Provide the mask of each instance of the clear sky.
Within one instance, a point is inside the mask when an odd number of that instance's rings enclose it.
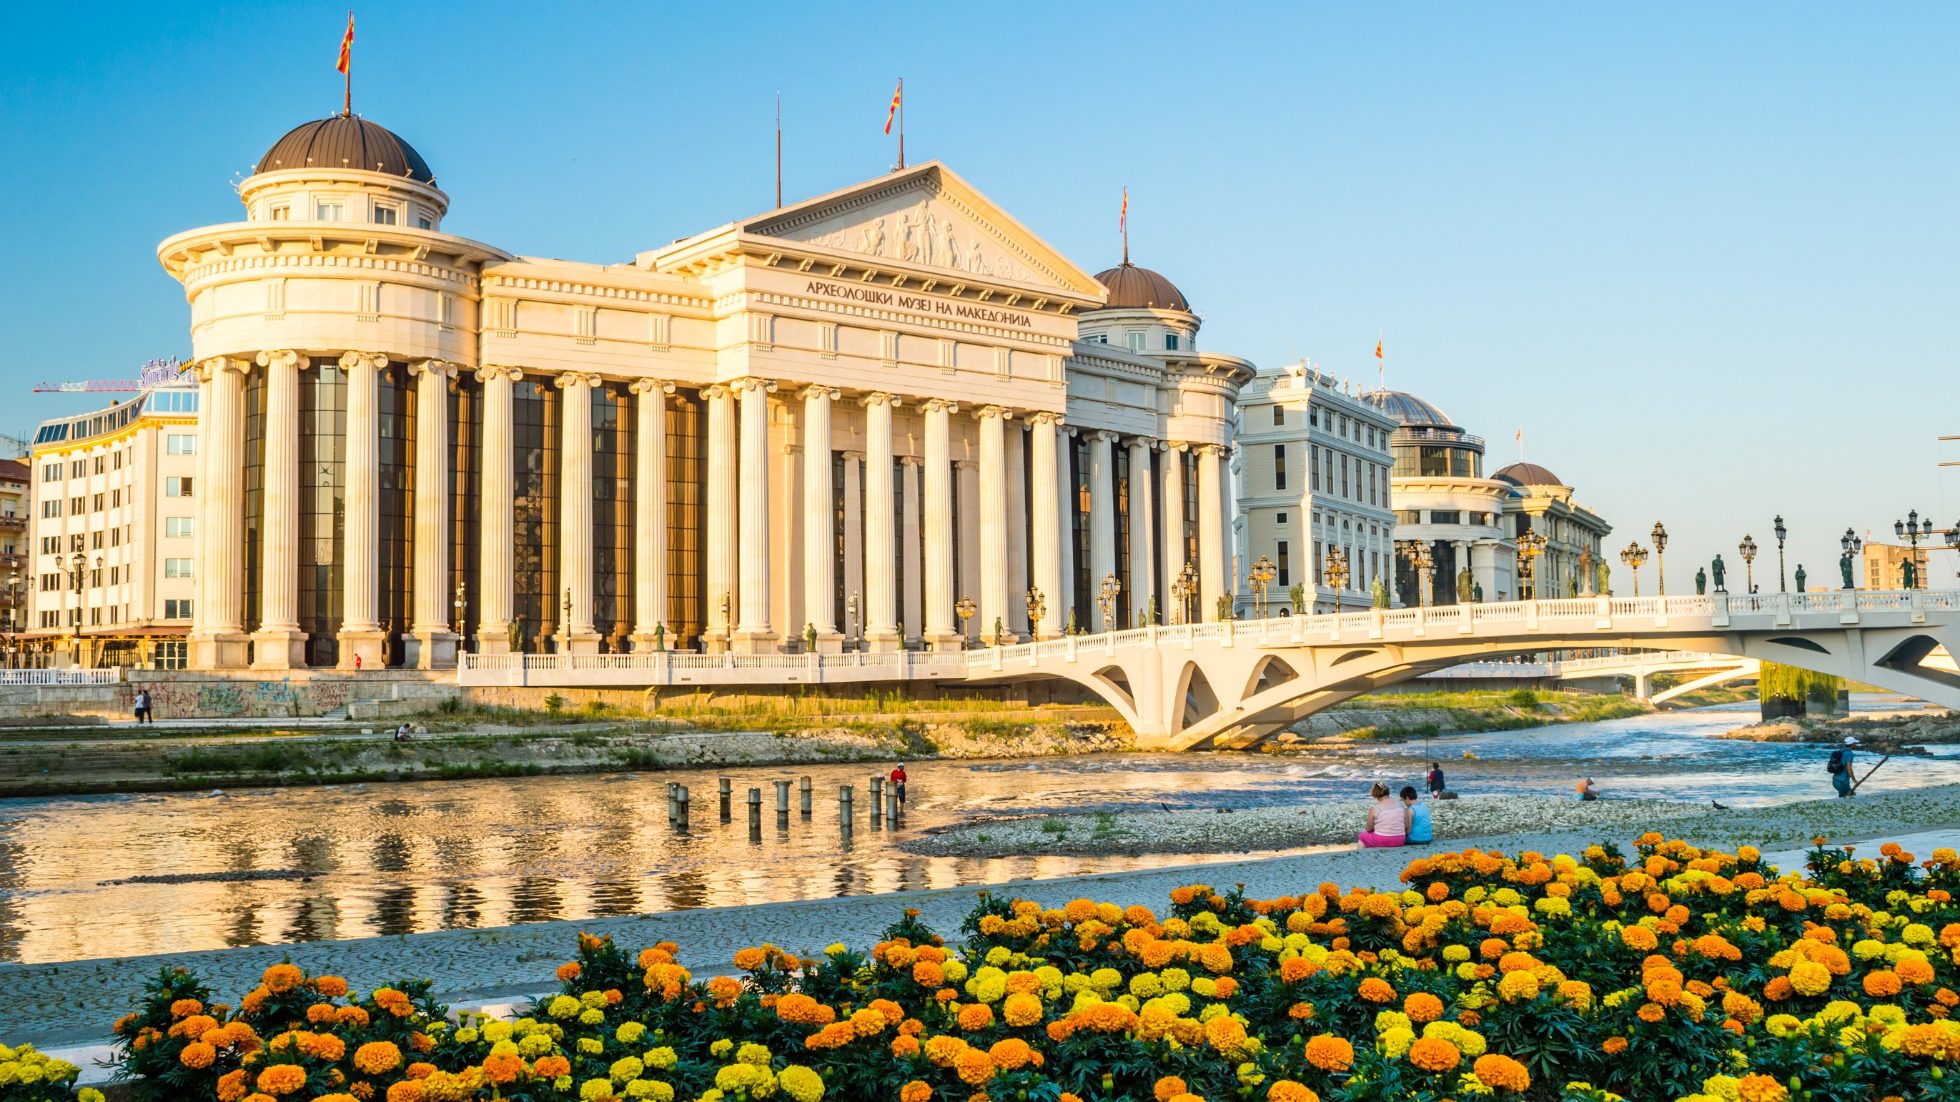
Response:
[[[1351,5],[365,3],[358,8],[354,108],[417,146],[453,200],[445,228],[516,252],[607,262],[771,206],[773,95],[783,94],[786,197],[792,201],[886,171],[897,153],[880,129],[895,77],[906,77],[909,160],[942,159],[1090,272],[1117,262],[1119,193],[1130,187],[1133,259],[1174,279],[1206,321],[1200,345],[1270,365],[1302,357],[1372,385],[1376,334],[1386,333],[1388,384],[1420,394],[1490,441],[1492,468],[1516,458],[1514,436],[1616,526],[1612,549],[1666,521],[1675,591],[1690,589],[1692,564],[1788,518],[1792,559],[1833,585],[1838,536],[1847,525],[1884,534],[1911,507],[1950,525],[1960,513],[1960,446],[1935,437],[1960,433],[1960,127],[1960,6],[1936,4]],[[2,431],[76,408],[75,400],[26,393],[38,380],[132,376],[143,359],[188,352],[187,307],[153,250],[171,232],[243,216],[230,185],[288,127],[338,110],[344,3],[144,4],[110,2],[14,11],[9,63],[0,74],[0,318]],[[1934,578],[1952,583],[1955,556],[1943,552]]]

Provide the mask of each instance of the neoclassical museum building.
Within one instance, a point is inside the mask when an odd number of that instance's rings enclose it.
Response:
[[[1195,616],[1232,590],[1227,459],[1235,396],[1254,371],[1246,360],[1197,350],[1199,318],[1169,280],[1130,264],[1088,275],[944,166],[928,162],[600,265],[521,257],[443,230],[450,199],[423,158],[395,133],[354,115],[302,124],[275,142],[239,187],[245,219],[174,235],[157,252],[187,294],[201,416],[190,664],[195,668],[451,667],[458,649],[607,653],[656,648],[737,651],[954,648],[973,640],[1086,630]]]

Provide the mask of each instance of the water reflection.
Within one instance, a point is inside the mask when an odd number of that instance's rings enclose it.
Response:
[[[1342,749],[1309,755],[1101,755],[1029,761],[916,763],[906,821],[895,829],[867,818],[869,765],[734,769],[732,818],[719,820],[715,771],[696,770],[622,777],[553,777],[238,791],[232,793],[0,800],[0,960],[43,961],[361,936],[970,884],[1189,862],[1188,856],[994,859],[918,858],[894,847],[920,830],[991,815],[1145,807],[1206,808],[1349,800],[1374,777],[1414,782],[1431,757],[1444,760],[1454,787],[1467,792],[1568,792],[1574,775],[1593,773],[1611,795],[1721,800],[1739,806],[1829,794],[1818,750],[1709,739],[1747,720],[1747,708],[1731,708],[1537,730]],[[815,814],[777,817],[770,796],[751,831],[745,792],[806,773],[814,779]],[[1944,753],[1881,769],[1866,790],[1960,781],[1960,758]],[[695,796],[687,830],[667,823],[665,784],[687,783]],[[839,821],[837,788],[852,783],[860,797],[853,824]],[[177,884],[104,884],[107,880],[171,874],[215,877]],[[290,879],[226,880],[224,874],[252,871],[291,873]]]

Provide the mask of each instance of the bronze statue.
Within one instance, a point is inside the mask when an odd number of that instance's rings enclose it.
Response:
[[[1802,564],[1799,562],[1794,573],[1796,585],[1796,591],[1800,593],[1806,592],[1806,582],[1807,574]]]
[[[513,653],[521,653],[523,639],[522,616],[510,620],[507,629],[509,650]]]
[[[1719,552],[1714,558],[1711,564],[1711,568],[1713,576],[1714,591],[1719,594],[1723,594],[1727,592],[1725,585],[1726,567]]]
[[[1707,572],[1705,568],[1698,568],[1695,577],[1696,592],[1698,596],[1706,595],[1707,577]]]
[[[1377,575],[1371,582],[1371,592],[1372,606],[1379,609],[1389,607],[1389,596],[1387,588],[1381,576]]]
[[[653,632],[654,649],[657,651],[665,651],[665,642],[666,630],[664,622],[657,623]]]
[[[1915,562],[1909,559],[1902,564],[1903,588],[1909,590],[1917,588],[1917,580],[1918,570]]]
[[[1851,554],[1847,551],[1840,555],[1839,565],[1844,589],[1853,589],[1853,563]]]
[[[1472,574],[1469,568],[1465,566],[1459,570],[1456,580],[1456,600],[1460,602],[1470,600],[1474,587],[1474,582]]]

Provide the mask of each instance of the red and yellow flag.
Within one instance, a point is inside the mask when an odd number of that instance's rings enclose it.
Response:
[[[1125,186],[1122,193],[1122,198],[1121,211],[1119,215],[1119,231],[1126,231],[1127,223],[1127,209],[1128,205],[1127,190]]]
[[[351,48],[354,38],[354,14],[350,11],[347,27],[340,46],[337,65],[337,71],[346,76],[349,72],[351,56]]]
[[[1383,359],[1383,341],[1379,339],[1374,353],[1375,357],[1379,360]]]
[[[894,93],[888,111],[888,116],[884,128],[884,134],[889,135],[891,132],[893,121],[900,106],[901,102],[903,82],[901,78]]]

